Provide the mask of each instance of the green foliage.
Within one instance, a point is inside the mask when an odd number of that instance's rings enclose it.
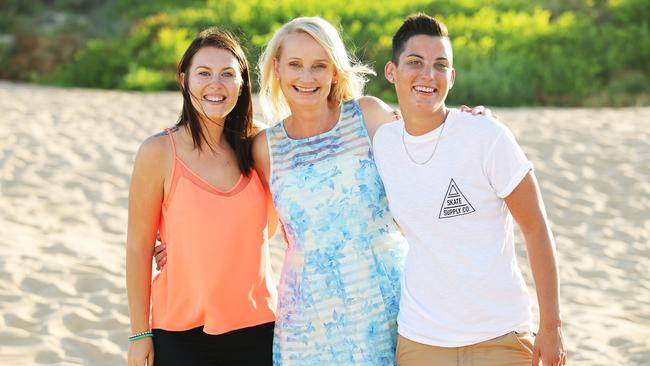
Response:
[[[391,38],[405,16],[420,11],[436,16],[447,24],[453,41],[456,82],[448,100],[453,104],[527,105],[621,105],[638,103],[637,95],[650,96],[650,3],[646,0],[412,0],[407,2],[350,0],[343,2],[331,0],[158,0],[151,2],[128,0],[64,0],[24,2],[12,0],[6,16],[0,16],[0,27],[25,27],[25,14],[42,13],[46,2],[59,11],[78,13],[90,9],[97,19],[106,18],[106,24],[128,24],[122,31],[104,31],[103,37],[84,41],[83,46],[51,72],[39,71],[30,77],[63,85],[140,90],[176,89],[176,65],[191,40],[200,30],[213,25],[232,31],[239,36],[253,68],[264,46],[278,27],[294,17],[306,15],[322,16],[337,26],[350,50],[358,59],[374,67],[378,75],[368,84],[368,93],[391,102],[395,101],[392,86],[383,79],[383,66],[390,56]],[[3,56],[12,52],[6,41],[0,52]],[[96,27],[80,28],[88,34]],[[104,12],[97,11],[100,3]]]

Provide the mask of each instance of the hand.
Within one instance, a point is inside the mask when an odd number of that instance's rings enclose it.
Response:
[[[154,247],[154,257],[156,264],[156,270],[160,270],[165,266],[167,258],[166,255],[166,248],[165,244],[161,242],[161,244]]]
[[[462,112],[467,112],[472,114],[473,115],[482,115],[493,118],[498,119],[496,115],[497,114],[493,114],[490,108],[487,108],[481,105],[471,108],[465,105],[460,105],[458,109]]]
[[[535,338],[533,353],[533,366],[539,366],[539,361],[542,361],[543,366],[562,366],[566,364],[567,358],[561,327],[555,327],[557,328],[540,329]]]
[[[128,358],[127,365],[130,366],[154,366],[154,359],[153,342],[151,337],[147,337],[135,341],[129,342]]]

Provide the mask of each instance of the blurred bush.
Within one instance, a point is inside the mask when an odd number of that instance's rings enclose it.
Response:
[[[0,78],[54,83],[61,85],[140,90],[176,89],[176,65],[187,45],[200,30],[213,25],[232,31],[239,36],[250,57],[251,64],[255,65],[263,47],[280,25],[299,15],[320,15],[338,26],[346,43],[359,60],[372,64],[378,75],[368,84],[368,93],[394,103],[392,87],[383,79],[383,65],[390,57],[391,37],[405,16],[421,10],[447,23],[453,43],[456,83],[450,95],[450,103],[501,105],[611,105],[615,106],[648,103],[650,94],[650,2],[646,0],[549,0],[539,1],[517,0],[414,0],[400,3],[389,0],[349,0],[344,2],[329,0],[160,0],[149,2],[130,0],[76,0],[38,1],[0,0],[0,4],[8,3],[8,10],[0,15]]]

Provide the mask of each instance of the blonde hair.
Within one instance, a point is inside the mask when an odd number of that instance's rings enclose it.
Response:
[[[264,115],[268,122],[284,118],[290,115],[290,108],[274,75],[274,60],[280,56],[282,44],[287,35],[299,32],[303,32],[309,35],[321,45],[327,53],[329,58],[333,62],[337,76],[337,82],[333,84],[327,100],[337,105],[342,102],[361,97],[367,80],[366,74],[376,75],[374,71],[368,66],[351,59],[339,34],[333,25],[320,17],[301,17],[291,20],[276,31],[261,55],[258,65],[260,85],[260,102]]]

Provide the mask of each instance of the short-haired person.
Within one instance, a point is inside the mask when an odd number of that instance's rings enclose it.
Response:
[[[532,166],[507,127],[490,117],[476,116],[445,107],[445,100],[454,80],[452,49],[446,27],[434,18],[420,14],[407,18],[394,36],[392,60],[385,65],[385,76],[395,87],[403,119],[382,125],[375,134],[373,144],[376,162],[386,190],[391,212],[407,238],[409,249],[403,275],[398,322],[399,336],[396,357],[398,365],[537,365],[541,359],[544,365],[563,365],[566,361],[560,318],[558,272],[554,243]],[[531,337],[530,302],[525,283],[517,264],[514,249],[513,216],[524,236],[539,301],[540,322],[536,338]]]

